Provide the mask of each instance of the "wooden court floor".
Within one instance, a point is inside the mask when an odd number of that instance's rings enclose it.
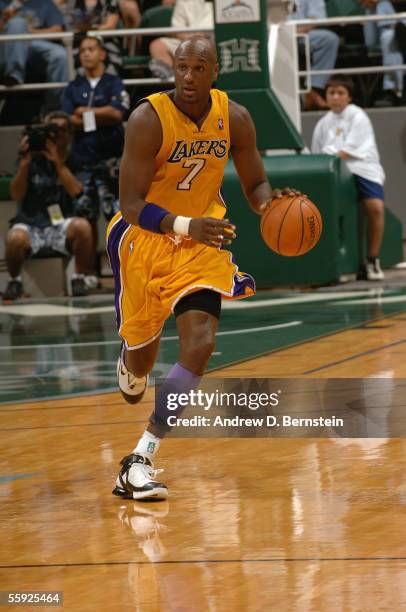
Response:
[[[152,408],[152,390],[139,407],[125,406],[118,393],[1,406],[1,474],[19,474],[2,481],[0,513],[3,540],[0,549],[0,590],[62,590],[65,610],[136,611],[318,611],[395,611],[406,610],[406,445],[403,439],[167,439],[161,446],[157,466],[166,468],[162,478],[171,490],[168,502],[148,503],[122,501],[110,494],[120,458],[134,446]],[[406,377],[406,315],[398,315],[229,367],[221,371],[223,376],[351,377]]]

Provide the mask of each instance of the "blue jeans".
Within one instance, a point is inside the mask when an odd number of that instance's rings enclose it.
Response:
[[[403,64],[403,57],[396,43],[394,27],[396,21],[383,21],[379,22],[370,22],[364,24],[364,35],[365,43],[368,48],[372,48],[379,43],[381,48],[384,66],[399,65]],[[403,92],[403,71],[399,70],[391,73],[385,73],[383,81],[383,90],[396,90],[399,92]],[[379,3],[375,10],[370,10],[366,13],[379,15],[386,14],[396,14],[391,2],[386,0]]]
[[[0,44],[0,68],[3,73],[7,75],[13,75],[20,83],[24,83],[27,65],[38,67],[45,70],[46,78],[48,82],[65,82],[69,81],[67,55],[65,47],[59,44],[45,40],[34,40],[28,41],[5,42]],[[21,17],[14,17],[7,24],[1,34],[21,34],[28,33],[27,23],[25,19]],[[47,96],[54,100],[59,99],[63,90],[58,90],[49,91]]]
[[[329,30],[319,29],[315,29],[308,32],[311,57],[311,68],[315,70],[328,70],[334,68],[337,56],[339,44],[339,37],[333,32]],[[311,86],[323,90],[330,75],[311,76]],[[305,43],[300,42],[301,46]]]

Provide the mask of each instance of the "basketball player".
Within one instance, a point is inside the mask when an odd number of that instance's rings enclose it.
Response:
[[[120,390],[128,403],[139,403],[147,386],[147,377],[154,364],[164,323],[172,311],[176,318],[180,347],[179,360],[168,373],[168,385],[175,381],[183,391],[194,388],[205,369],[213,350],[221,307],[221,296],[232,299],[245,297],[255,293],[255,283],[250,275],[239,272],[230,252],[225,249],[236,236],[235,227],[225,216],[226,208],[220,191],[225,167],[231,151],[245,195],[254,211],[261,215],[271,199],[286,193],[298,193],[291,189],[271,191],[257,148],[254,124],[247,110],[228,99],[227,94],[211,87],[218,73],[215,48],[209,40],[199,36],[183,41],[177,49],[174,60],[175,90],[152,95],[140,102],[131,115],[128,124],[120,173],[120,212],[113,218],[108,229],[107,247],[115,279],[115,300],[118,329],[123,342],[117,370]],[[168,494],[166,486],[155,480],[153,461],[162,438],[168,430],[165,408],[158,400],[147,429],[132,452],[123,458],[113,494],[130,499],[165,499]]]

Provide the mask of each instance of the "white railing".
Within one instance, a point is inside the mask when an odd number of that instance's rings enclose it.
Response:
[[[188,33],[192,34],[198,32],[211,33],[215,30],[211,28],[182,28],[162,27],[160,28],[142,28],[111,30],[94,30],[88,31],[88,34],[104,38],[109,37],[123,37],[131,35],[149,36],[157,34],[162,35],[184,33]],[[41,39],[52,40],[62,40],[67,49],[69,76],[70,80],[74,78],[75,72],[73,56],[73,42],[74,34],[71,32],[62,32],[60,33],[30,34],[0,35],[0,43],[5,42]],[[54,82],[52,83],[34,83],[17,85],[9,87],[0,84],[0,91],[18,92],[30,90],[38,90],[55,89],[64,87],[69,83],[63,82]],[[135,78],[122,80],[125,85],[160,85],[164,83],[171,83],[174,79],[164,80],[157,78]]]
[[[406,20],[406,12],[387,15],[359,15],[347,17],[332,17],[324,19],[309,19],[290,21],[286,22],[294,27],[305,26],[319,27],[323,26],[344,25],[356,23],[392,21]],[[198,32],[210,33],[214,30],[210,28],[184,28],[162,27],[160,28],[142,28],[111,30],[101,30],[89,31],[88,34],[95,35],[103,38],[113,37],[163,35],[185,33],[192,34]],[[367,74],[391,72],[398,70],[406,70],[406,64],[394,66],[378,66],[332,69],[333,70],[311,70],[308,44],[306,44],[306,70],[299,71],[299,76],[307,77],[308,82],[311,75],[319,75],[339,73],[352,74]],[[73,33],[69,32],[60,33],[0,35],[0,43],[10,41],[43,39],[50,40],[62,40],[67,49],[69,73],[70,78],[74,78],[73,45]],[[19,91],[54,89],[65,87],[67,83],[61,82],[59,83],[36,83],[16,85],[12,87],[0,86],[0,91],[21,92]],[[135,78],[122,80],[125,85],[159,85],[166,83],[173,82],[173,80],[166,81],[155,78]],[[306,36],[306,34],[298,34],[298,36]]]
[[[51,32],[53,33],[39,34],[28,33],[24,34],[0,34],[0,42],[15,42],[20,41],[44,39],[49,40],[61,40],[66,47],[67,51],[68,70],[69,78],[73,80],[75,73],[73,54],[73,42],[74,34],[71,32]],[[47,89],[50,84],[43,83],[41,84],[32,84],[34,87],[29,84],[25,85],[15,86],[12,88],[13,90],[36,89]],[[12,89],[2,86],[1,85],[0,90],[5,90]],[[67,85],[64,83],[55,85],[60,87]]]
[[[305,39],[306,70],[298,71],[298,75],[306,77],[307,85],[306,89],[301,90],[301,94],[310,90],[310,77],[319,75],[344,74],[377,74],[401,70],[406,71],[406,64],[386,66],[371,66],[365,67],[343,68],[324,70],[311,70],[309,41],[306,33],[297,33],[297,38],[301,37]],[[317,27],[324,26],[343,25],[372,22],[393,22],[406,20],[406,12],[387,15],[359,15],[347,17],[334,17],[323,19],[314,19],[294,20],[287,22],[294,27],[307,26]]]

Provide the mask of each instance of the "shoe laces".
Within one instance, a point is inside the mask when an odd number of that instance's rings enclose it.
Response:
[[[151,480],[155,480],[156,476],[164,471],[164,468],[154,469],[153,465],[150,459],[144,455],[140,453],[135,453],[136,457],[139,457],[143,461],[135,461],[131,455],[123,459],[122,464],[125,469],[129,469],[136,464],[138,468],[146,479]],[[127,461],[131,464],[127,466],[125,465]]]
[[[154,481],[159,473],[161,473],[164,471],[162,468],[158,469],[153,469],[152,465],[144,464],[138,464],[139,468],[146,479],[152,480]]]

